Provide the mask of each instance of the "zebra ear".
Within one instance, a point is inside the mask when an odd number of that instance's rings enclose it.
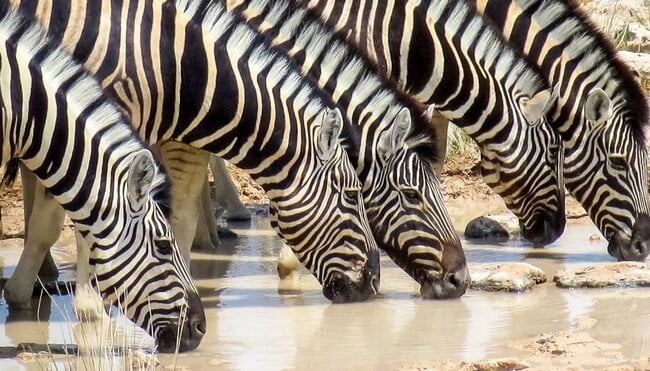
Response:
[[[589,93],[585,105],[585,115],[588,120],[596,124],[600,124],[607,121],[612,115],[612,104],[610,99],[606,92],[599,88],[595,88]]]
[[[336,108],[332,110],[328,109],[327,108],[323,114],[318,145],[318,154],[321,160],[325,161],[330,159],[334,153],[341,131],[342,131],[343,121],[340,109]]]
[[[127,186],[130,200],[135,203],[140,203],[145,199],[151,188],[157,171],[153,157],[150,151],[143,149],[136,153],[129,169]]]
[[[410,111],[406,108],[402,108],[393,121],[390,130],[387,131],[381,134],[378,145],[378,151],[381,157],[386,160],[402,149],[411,130],[411,124],[412,126]]]
[[[552,89],[549,88],[541,91],[530,98],[525,97],[520,100],[523,115],[529,124],[533,125],[537,124],[550,108],[551,105]]]

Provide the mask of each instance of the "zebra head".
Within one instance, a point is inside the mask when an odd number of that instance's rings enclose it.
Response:
[[[320,125],[311,125],[311,138],[316,138],[312,155],[305,156],[304,165],[299,167],[302,173],[296,173],[292,190],[279,195],[268,191],[271,202],[271,225],[292,249],[301,263],[312,272],[323,286],[323,294],[334,303],[365,300],[377,292],[379,284],[379,254],[367,221],[361,193],[361,183],[346,153],[339,142],[343,121],[340,110],[325,110]]]
[[[502,197],[507,207],[518,217],[523,237],[540,247],[553,242],[563,233],[566,222],[562,166],[563,162],[563,151],[561,139],[548,123],[545,116],[556,100],[552,95],[550,88],[539,92],[531,97],[521,97],[514,108],[514,120],[526,123],[522,125],[512,125],[498,134],[499,138],[492,144],[482,145],[481,150],[481,172],[486,183],[498,194]]]
[[[364,199],[367,207],[368,217],[376,240],[381,248],[402,268],[421,285],[420,294],[425,298],[454,298],[464,294],[470,282],[464,251],[445,208],[438,178],[429,166],[409,147],[421,145],[424,139],[409,139],[411,128],[411,115],[404,107],[395,118],[390,128],[381,134],[377,148],[379,165],[371,185],[364,190]]]
[[[119,215],[111,226],[115,229],[92,234],[96,242],[92,246],[91,262],[94,266],[97,284],[103,297],[123,310],[126,316],[155,338],[158,350],[162,352],[187,351],[196,349],[205,333],[206,321],[202,304],[169,226],[165,204],[168,198],[167,178],[159,172],[150,151],[143,148],[129,158],[126,187],[122,187],[125,192],[126,206],[115,213]],[[117,223],[123,223],[123,228],[114,228]],[[119,236],[111,234],[120,229]]]
[[[648,156],[644,143],[642,127],[645,122],[639,122],[640,113],[645,107],[632,107],[639,112],[629,111],[630,104],[617,100],[612,100],[606,91],[595,87],[587,96],[583,106],[582,119],[586,124],[587,132],[576,134],[589,136],[582,146],[571,146],[566,155],[565,177],[567,189],[586,207],[587,211],[609,243],[608,253],[619,260],[644,261],[650,253],[650,220],[647,194],[648,188],[647,170]],[[587,155],[587,151],[596,155]]]

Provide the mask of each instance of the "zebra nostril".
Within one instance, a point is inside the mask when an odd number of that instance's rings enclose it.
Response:
[[[634,241],[632,244],[632,254],[639,258],[643,258],[647,257],[648,253],[648,246],[646,242],[642,241]]]
[[[205,324],[200,322],[198,322],[193,325],[193,333],[196,335],[203,336],[206,332]]]

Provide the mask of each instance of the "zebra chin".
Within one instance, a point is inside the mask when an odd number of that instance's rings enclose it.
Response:
[[[608,253],[619,261],[637,261],[644,262],[650,253],[650,217],[646,214],[642,214],[637,218],[632,231],[632,237],[630,238],[622,233],[614,234],[609,238]]]
[[[195,350],[199,346],[206,331],[206,319],[204,310],[198,294],[192,292],[188,294],[188,307],[185,318],[179,324],[179,320],[173,321],[166,320],[165,323],[159,325],[159,329],[156,333],[155,338],[158,352],[165,353],[184,352]]]
[[[368,261],[361,271],[361,279],[357,282],[350,278],[347,274],[337,271],[333,272],[328,279],[323,285],[323,295],[328,299],[334,303],[346,303],[364,301],[377,294],[379,289],[380,272],[379,263],[379,254],[376,250],[368,253]]]

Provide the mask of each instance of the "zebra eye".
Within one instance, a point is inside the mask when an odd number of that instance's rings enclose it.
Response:
[[[348,189],[344,189],[343,192],[346,198],[348,199],[355,200],[357,199],[360,192],[360,189],[352,188]]]
[[[628,169],[628,165],[626,160],[624,156],[622,155],[611,155],[609,158],[609,162],[612,168],[618,171],[625,171]]]
[[[159,239],[161,240],[156,240],[155,243],[157,249],[160,254],[167,256],[171,256],[173,252],[172,249],[172,244],[170,240],[168,239]]]
[[[415,203],[420,201],[420,193],[415,189],[407,188],[409,189],[402,189],[402,192],[406,198],[410,201]]]

